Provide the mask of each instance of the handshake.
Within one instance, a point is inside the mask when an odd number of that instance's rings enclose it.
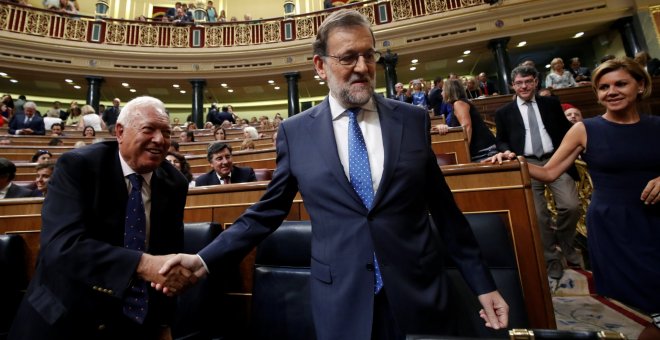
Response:
[[[178,254],[164,255],[160,256],[143,253],[136,270],[137,276],[146,281],[151,283],[152,287],[168,296],[174,296],[180,294],[207,274],[207,272],[201,260],[197,255],[183,254]]]

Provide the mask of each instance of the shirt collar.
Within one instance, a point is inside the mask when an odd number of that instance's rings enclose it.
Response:
[[[330,94],[329,97],[329,104],[333,121],[338,119],[346,112],[348,108],[344,107]],[[365,104],[361,106],[362,111],[363,110],[376,112],[377,110],[372,96],[370,100]]]
[[[132,169],[126,162],[123,158],[121,154],[121,152],[119,152],[119,158],[123,174],[124,179],[125,178],[129,175],[137,172]],[[140,174],[143,178],[144,179],[143,183],[149,185],[153,174],[153,170],[151,172]]]
[[[520,106],[525,105],[528,101],[523,100],[523,99],[518,96],[516,96],[516,98],[518,106]],[[536,102],[535,97],[534,95],[530,101],[529,99],[529,102],[534,103]]]

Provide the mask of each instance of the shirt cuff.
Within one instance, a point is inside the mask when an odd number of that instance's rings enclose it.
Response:
[[[210,274],[210,271],[207,265],[203,259],[199,254],[197,254],[195,255],[199,258],[207,273],[208,274]]]

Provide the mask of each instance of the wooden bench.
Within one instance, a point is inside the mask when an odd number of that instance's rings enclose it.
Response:
[[[475,214],[482,212],[498,213],[507,224],[516,255],[519,271],[525,274],[520,277],[531,328],[555,328],[555,320],[535,212],[528,171],[524,159],[500,165],[474,164],[453,165],[441,167],[450,188],[459,207],[464,213]],[[194,188],[189,191],[184,214],[184,222],[196,222],[213,221],[227,227],[250,206],[259,200],[265,191],[268,182],[247,183]],[[4,227],[0,231],[18,233],[24,236],[33,253],[29,258],[35,259],[38,246],[38,238],[34,235],[39,229],[40,223],[39,218],[42,198],[31,199],[0,200],[0,226]],[[229,293],[231,303],[239,304],[234,308],[243,308],[249,303],[252,281],[252,271],[253,257],[248,256],[241,265],[241,284]],[[305,220],[310,219],[298,194],[288,216],[288,220]],[[30,273],[34,265],[33,260],[30,265]]]

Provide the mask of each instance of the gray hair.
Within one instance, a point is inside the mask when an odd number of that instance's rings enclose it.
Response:
[[[256,128],[251,126],[249,126],[244,128],[244,132],[247,132],[252,139],[257,139],[260,137]]]
[[[34,102],[30,101],[29,101],[25,103],[24,103],[23,107],[24,109],[30,107],[34,109],[35,111],[37,110],[37,106]]]
[[[321,24],[318,29],[316,39],[313,44],[313,55],[325,56],[327,51],[327,41],[332,30],[338,28],[361,26],[367,28],[371,33],[375,45],[375,38],[370,28],[371,24],[365,16],[354,10],[344,9],[332,13]]]
[[[132,99],[122,109],[117,119],[117,123],[118,123],[125,127],[132,126],[136,118],[142,115],[142,110],[147,107],[155,109],[159,116],[163,117],[169,121],[169,117],[166,112],[165,107],[163,102],[156,98],[148,96],[143,96]]]
[[[511,81],[513,81],[516,77],[517,76],[525,77],[529,76],[533,76],[534,78],[538,78],[538,72],[535,67],[523,66],[519,66],[515,68],[514,68],[511,73]]]

